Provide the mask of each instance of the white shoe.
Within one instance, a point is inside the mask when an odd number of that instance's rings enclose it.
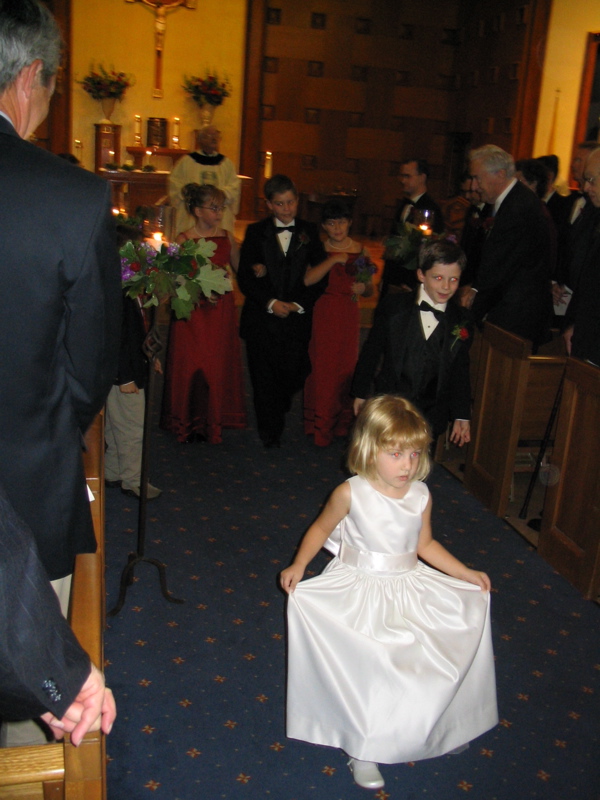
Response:
[[[354,780],[356,784],[363,788],[370,789],[378,789],[384,787],[384,780],[380,772],[376,763],[350,758],[348,765],[353,775]]]

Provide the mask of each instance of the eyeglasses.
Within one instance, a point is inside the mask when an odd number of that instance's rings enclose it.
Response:
[[[225,210],[225,205],[219,205],[221,206],[214,205],[210,205],[212,206],[202,206],[200,207],[205,209],[210,210],[215,213],[221,212]]]
[[[594,186],[600,174],[600,173],[593,176],[584,176],[584,181],[592,186]]]

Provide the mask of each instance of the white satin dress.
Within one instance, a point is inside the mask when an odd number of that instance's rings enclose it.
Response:
[[[339,553],[319,576],[299,583],[288,601],[288,637],[287,736],[317,744],[339,747],[354,758],[381,763],[397,763],[439,756],[481,735],[498,722],[494,662],[491,638],[489,593],[472,584],[450,577],[418,561],[416,552],[422,517],[430,492],[424,483],[414,482],[403,499],[393,499],[378,492],[363,477],[350,477],[351,508],[326,545],[330,550],[339,547]]]

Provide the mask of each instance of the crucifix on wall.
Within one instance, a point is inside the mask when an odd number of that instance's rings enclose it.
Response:
[[[167,13],[183,5],[187,8],[196,9],[196,0],[126,0],[126,2],[140,2],[154,10],[155,18],[155,64],[153,97],[158,98],[163,98],[162,79],[162,57],[163,53],[166,28],[166,21]]]

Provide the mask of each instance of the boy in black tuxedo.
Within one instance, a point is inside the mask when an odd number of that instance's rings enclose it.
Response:
[[[446,430],[449,421],[453,422],[450,440],[460,446],[470,441],[470,408],[469,351],[472,333],[466,311],[453,301],[466,260],[462,249],[450,239],[423,244],[419,254],[418,279],[421,285],[416,292],[387,295],[379,306],[372,328],[360,354],[350,391],[355,397],[354,409],[356,414],[370,394],[390,393],[402,395],[419,407],[431,425],[435,438]]]
[[[275,175],[265,183],[264,191],[267,205],[273,216],[248,226],[241,250],[238,274],[238,284],[246,299],[241,314],[240,335],[245,341],[259,436],[266,447],[278,447],[293,395],[301,389],[310,370],[308,347],[311,334],[312,310],[315,302],[326,286],[326,278],[313,286],[304,286],[304,279],[307,267],[320,265],[327,257],[316,225],[297,218],[298,194],[294,183],[286,175]]]

